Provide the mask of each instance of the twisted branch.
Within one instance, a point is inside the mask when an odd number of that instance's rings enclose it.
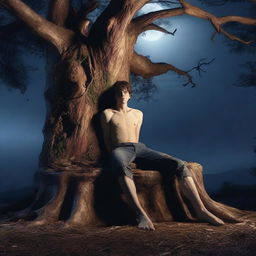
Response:
[[[239,41],[244,44],[251,44],[256,41],[252,40],[246,41],[224,30],[221,26],[229,22],[236,22],[242,24],[256,26],[256,19],[246,17],[236,16],[228,16],[218,17],[210,13],[190,4],[183,0],[180,0],[181,8],[175,8],[163,10],[152,12],[145,14],[133,19],[131,23],[131,30],[134,34],[138,35],[139,33],[143,32],[145,27],[152,23],[156,20],[160,18],[165,18],[169,17],[178,16],[185,14],[203,19],[210,20],[212,24],[218,33],[221,33],[227,37],[231,40]]]
[[[182,86],[186,86],[190,84],[194,87],[196,86],[195,82],[193,81],[192,77],[189,73],[194,70],[196,70],[201,78],[202,74],[202,72],[206,72],[206,71],[202,69],[202,67],[210,64],[215,60],[214,58],[211,60],[207,62],[205,58],[199,60],[197,66],[193,67],[190,69],[186,71],[179,69],[172,65],[167,63],[152,63],[147,57],[140,55],[135,52],[134,52],[130,63],[131,73],[132,71],[135,75],[139,75],[147,79],[151,77],[163,74],[169,71],[173,71],[179,75],[184,76],[188,79],[187,80]]]
[[[173,8],[171,9],[161,10],[153,12],[148,13],[135,18],[132,21],[132,25],[133,23],[134,27],[138,27],[145,26],[150,24],[156,20],[160,18],[164,18],[178,16],[185,14],[184,9],[182,8]]]
[[[197,85],[193,82],[192,77],[188,72],[189,71],[184,71],[180,69],[179,69],[172,65],[167,63],[152,63],[147,57],[140,55],[139,55],[135,52],[134,52],[130,62],[130,66],[131,70],[134,74],[139,75],[146,79],[155,76],[163,74],[169,71],[173,71],[179,75],[187,77],[187,81],[183,86],[190,84],[194,87]]]
[[[51,2],[49,10],[49,17],[51,21],[57,25],[64,27],[65,25],[66,20],[68,16],[70,8],[70,0],[51,0]]]
[[[202,72],[204,72],[205,74],[206,71],[202,69],[202,65],[203,66],[213,63],[212,62],[216,59],[214,58],[211,60],[207,62],[203,60],[206,60],[206,58],[203,58],[198,61],[198,65],[194,67],[193,67],[186,72],[190,72],[194,70],[198,71],[199,76],[202,77],[201,71]]]
[[[73,39],[74,33],[70,30],[66,29],[51,22],[39,15],[23,2],[19,0],[0,0],[0,4],[11,11],[13,13],[28,26],[42,38],[47,41],[53,44],[57,48],[60,53],[64,52],[71,44]]]
[[[90,0],[92,1],[88,1],[84,4],[82,6],[80,10],[80,18],[83,19],[87,19],[87,15],[92,12],[97,8],[98,8],[99,4],[99,1],[95,0]]]
[[[164,33],[173,35],[174,36],[177,30],[176,28],[173,32],[171,32],[169,31],[164,28],[152,23],[142,28],[142,30],[138,33],[144,32],[148,30],[152,30],[159,31]]]
[[[185,13],[191,16],[192,16],[208,20],[210,20],[212,24],[215,28],[218,33],[222,33],[223,34],[231,40],[239,41],[240,42],[244,44],[250,44],[255,42],[254,40],[246,41],[232,34],[225,31],[221,26],[226,23],[231,22],[235,22],[247,25],[251,25],[256,26],[256,19],[238,16],[229,16],[217,17],[212,14],[192,5],[183,0],[179,0],[183,8]],[[214,37],[216,33],[212,36]]]
[[[156,30],[169,34],[174,35],[176,31],[176,28],[174,32],[170,32],[165,29],[160,27],[152,23],[159,18],[170,17],[176,16],[184,14],[184,10],[181,8],[175,8],[173,9],[161,10],[145,14],[133,19],[130,25],[129,30],[130,34],[135,38],[141,33],[147,30]]]

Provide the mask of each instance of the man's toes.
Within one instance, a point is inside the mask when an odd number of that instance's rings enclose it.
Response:
[[[207,211],[203,211],[203,213],[202,211],[200,215],[199,213],[199,218],[202,220],[207,222],[213,225],[220,226],[225,224],[221,219],[211,213]]]

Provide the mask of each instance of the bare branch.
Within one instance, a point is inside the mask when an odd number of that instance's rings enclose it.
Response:
[[[138,26],[145,26],[151,23],[160,18],[165,18],[169,17],[178,16],[185,14],[183,8],[173,8],[171,9],[161,10],[153,12],[148,13],[135,18],[132,21],[135,27]]]
[[[116,12],[115,17],[117,18],[121,16],[123,20],[124,19],[128,18],[130,20],[131,20],[135,13],[140,9],[147,3],[151,1],[149,0],[121,0],[123,1],[117,0],[111,0],[110,3],[107,8],[109,13],[110,9],[117,10],[119,9],[119,13],[117,14]]]
[[[199,76],[202,77],[201,71],[202,72],[204,72],[205,74],[206,71],[202,69],[202,66],[208,65],[212,63],[215,59],[214,57],[212,60],[211,60],[207,62],[203,60],[206,60],[206,58],[202,58],[204,59],[200,59],[198,62],[198,65],[188,70],[187,72],[190,72],[194,70],[198,71]]]
[[[139,33],[149,30],[154,30],[159,31],[164,33],[173,35],[174,36],[177,30],[176,28],[173,32],[171,32],[165,29],[164,28],[152,23],[153,24],[150,24],[146,26],[143,28],[142,28],[143,30],[139,32]]]
[[[250,44],[255,43],[255,40],[252,40],[246,41],[230,33],[229,33],[223,29],[221,28],[220,27],[220,32],[230,39],[231,40],[241,42],[241,43],[249,45]]]
[[[81,9],[80,10],[80,18],[82,19],[86,19],[88,14],[93,11],[99,6],[99,2],[95,0],[90,0],[92,1],[88,1],[86,4],[82,5]]]
[[[236,16],[225,16],[217,18],[219,22],[220,25],[222,25],[229,22],[236,22],[247,25],[254,25],[255,27],[256,23],[256,19],[246,17]]]
[[[149,0],[123,0],[128,3],[128,5],[132,4],[135,11],[135,12],[139,10],[141,8],[146,4],[151,1]],[[119,2],[121,0],[115,0]]]
[[[7,8],[17,16],[21,20],[41,37],[45,40],[51,43],[61,52],[65,51],[69,47],[72,42],[74,33],[72,31],[56,25],[54,23],[50,22],[39,15],[35,12],[29,7],[20,0],[1,0],[1,4]]]
[[[218,33],[221,33],[228,37],[229,39],[238,41],[245,44],[250,44],[256,42],[252,40],[250,41],[244,41],[244,40],[225,31],[221,26],[226,23],[231,22],[236,22],[247,25],[251,25],[256,26],[256,19],[238,16],[229,16],[217,17],[212,14],[192,5],[183,0],[180,0],[180,2],[183,7],[186,14],[200,18],[208,20],[210,20],[213,25]]]
[[[140,55],[139,55],[135,52],[134,52],[130,62],[131,73],[132,72],[137,75],[141,75],[144,78],[148,78],[159,75],[163,74],[169,71],[173,71],[180,75],[187,77],[187,82],[183,85],[185,86],[189,84],[191,84],[193,88],[197,85],[192,81],[192,76],[186,71],[181,70],[170,64],[164,63],[152,63],[147,57]]]
[[[124,37],[124,35],[127,31],[128,26],[130,28],[131,21],[137,11],[150,0],[111,0],[108,6],[104,10],[91,27],[90,31],[89,40],[97,43],[101,41],[107,41],[110,45],[114,41],[119,40]]]
[[[210,1],[200,0],[200,2],[202,2],[208,6],[222,6],[226,4],[231,2],[232,4],[232,0],[231,1],[229,0],[220,0]],[[250,2],[256,3],[256,0],[246,0]]]
[[[157,28],[158,26],[152,23],[156,20],[160,18],[170,17],[177,16],[184,14],[184,12],[183,8],[175,8],[173,9],[169,9],[152,12],[145,14],[133,19],[130,25],[129,29],[131,34],[136,37],[142,32],[150,29],[147,28],[152,28],[152,29],[161,31],[165,33],[172,34],[173,36],[176,31],[172,32],[170,32],[162,31],[162,28],[161,29]],[[154,29],[155,26],[156,29]]]
[[[181,4],[177,1],[173,1],[165,0],[160,0],[156,1],[158,0],[154,1],[153,0],[149,2],[152,3],[157,3],[172,4]]]
[[[70,28],[71,28],[76,31],[80,31],[80,33],[86,37],[88,37],[89,33],[89,28],[91,24],[91,20],[87,17],[89,13],[93,11],[99,6],[99,2],[95,0],[87,0],[85,4],[84,3],[83,5],[81,0],[81,6],[78,10],[71,6],[70,9],[68,17],[68,24],[65,24]]]
[[[64,27],[65,25],[65,23],[69,13],[70,4],[70,0],[51,0],[50,10],[49,17],[51,21],[57,25]]]

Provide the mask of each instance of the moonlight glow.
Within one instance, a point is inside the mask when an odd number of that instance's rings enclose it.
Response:
[[[165,33],[161,33],[163,32],[152,30],[150,30],[145,32],[141,35],[142,37],[142,38],[148,41],[155,41],[161,38],[164,34]],[[143,15],[143,14],[147,13],[164,9],[159,4],[153,3],[148,3],[150,4],[146,4],[139,12],[139,15]]]

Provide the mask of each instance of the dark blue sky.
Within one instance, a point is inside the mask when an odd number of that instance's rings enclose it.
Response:
[[[142,139],[152,146],[188,161],[197,161],[203,164],[206,172],[221,172],[233,169],[241,169],[255,164],[255,156],[252,149],[256,132],[255,98],[256,94],[255,88],[241,88],[234,85],[241,70],[239,65],[251,58],[246,54],[231,54],[228,47],[224,44],[222,36],[217,37],[214,43],[210,39],[213,29],[207,21],[187,16],[173,19],[172,28],[178,29],[174,37],[165,35],[160,41],[148,42],[141,38],[138,42],[136,47],[137,51],[150,56],[153,61],[166,61],[182,69],[186,70],[195,65],[199,59],[206,57],[210,59],[215,58],[214,62],[205,68],[207,71],[200,80],[196,72],[192,73],[198,86],[194,88],[181,86],[183,79],[170,72],[154,79],[159,91],[154,95],[154,100],[148,103],[142,102],[134,102],[134,106],[144,110],[145,120],[142,132]],[[243,14],[238,10],[234,9],[232,13]]]
[[[253,146],[256,142],[253,138],[256,137],[256,123],[255,106],[256,88],[242,88],[233,86],[241,70],[239,65],[252,57],[245,54],[236,55],[229,52],[229,48],[223,43],[223,36],[217,36],[214,43],[210,39],[213,29],[207,21],[186,16],[172,19],[172,28],[178,29],[174,37],[165,35],[159,40],[150,42],[142,38],[138,40],[136,47],[137,52],[144,55],[150,55],[151,61],[168,62],[186,71],[196,64],[198,60],[205,57],[209,59],[216,58],[212,64],[206,67],[207,72],[200,79],[196,73],[192,73],[198,86],[194,88],[182,86],[184,79],[171,72],[153,79],[158,89],[151,100],[147,102],[131,100],[130,106],[141,109],[144,113],[144,122],[141,132],[141,141],[156,149],[166,152],[187,161],[195,161],[203,164],[205,172],[222,172],[234,169],[246,169],[255,164],[255,156],[253,152]],[[45,80],[44,66],[42,62],[28,55],[27,62],[40,69],[31,75],[27,92],[23,95],[18,91],[9,92],[5,86],[0,86],[0,153],[0,177],[1,183],[0,192],[10,188],[17,188],[30,185],[37,167],[37,162],[43,140],[42,132],[45,116],[45,107],[43,95]],[[218,9],[212,9],[215,13],[244,15],[248,14],[246,8],[242,9],[239,4],[230,8]]]

